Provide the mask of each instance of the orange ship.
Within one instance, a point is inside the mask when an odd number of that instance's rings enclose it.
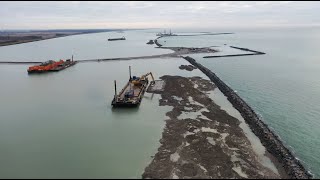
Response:
[[[32,66],[28,68],[28,73],[38,73],[54,71],[58,71],[66,68],[71,66],[75,64],[76,62],[72,60],[71,62],[69,58],[68,60],[64,61],[65,60],[61,60],[57,62],[52,60],[47,61],[39,65]]]

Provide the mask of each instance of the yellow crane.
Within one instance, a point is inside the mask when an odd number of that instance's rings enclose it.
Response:
[[[141,76],[142,77],[132,80],[132,82],[135,86],[139,86],[142,85],[142,81],[144,81],[149,80],[146,78],[150,75],[152,79],[151,83],[152,85],[155,81],[154,80],[153,74],[150,72],[146,74]]]

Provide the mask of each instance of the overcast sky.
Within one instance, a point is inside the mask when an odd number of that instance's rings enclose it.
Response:
[[[183,28],[196,27],[201,28],[224,27],[251,27],[255,26],[259,27],[266,26],[299,26],[320,25],[320,2],[312,1],[306,2],[284,1],[280,2],[260,1],[255,2],[249,1],[238,2],[224,1],[206,1],[202,2],[196,1],[191,2],[187,1],[166,1],[158,2],[140,1],[136,2],[126,1],[119,2],[115,1],[96,2],[92,1],[85,2],[81,1],[69,1],[45,2],[37,1],[21,2],[0,1],[0,29],[62,29],[75,28]]]

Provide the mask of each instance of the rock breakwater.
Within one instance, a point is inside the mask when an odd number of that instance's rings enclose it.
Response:
[[[268,128],[268,127],[259,117],[247,103],[238,96],[235,92],[210,70],[198,63],[191,57],[188,56],[183,58],[199,69],[210,78],[211,82],[212,80],[220,90],[228,99],[231,103],[241,114],[253,132],[260,140],[262,144],[266,147],[267,151],[275,157],[282,165],[290,178],[299,179],[312,179],[312,175],[301,163],[293,154],[289,149],[285,147],[279,137]]]

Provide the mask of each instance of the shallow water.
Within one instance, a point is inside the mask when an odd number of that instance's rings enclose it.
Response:
[[[316,177],[320,177],[320,126],[319,122],[320,112],[320,63],[319,59],[320,55],[318,48],[320,44],[320,27],[312,27],[310,28],[297,28],[247,29],[232,30],[235,34],[211,36],[193,36],[192,39],[184,37],[166,39],[166,46],[178,46],[186,43],[190,46],[221,46],[224,44],[242,47],[264,52],[267,54],[263,55],[235,57],[211,58],[202,58],[203,55],[191,55],[202,64],[214,72],[240,95],[254,110],[260,114],[268,125],[280,136],[287,146],[293,150],[299,159],[303,161],[306,166],[312,170]]]

